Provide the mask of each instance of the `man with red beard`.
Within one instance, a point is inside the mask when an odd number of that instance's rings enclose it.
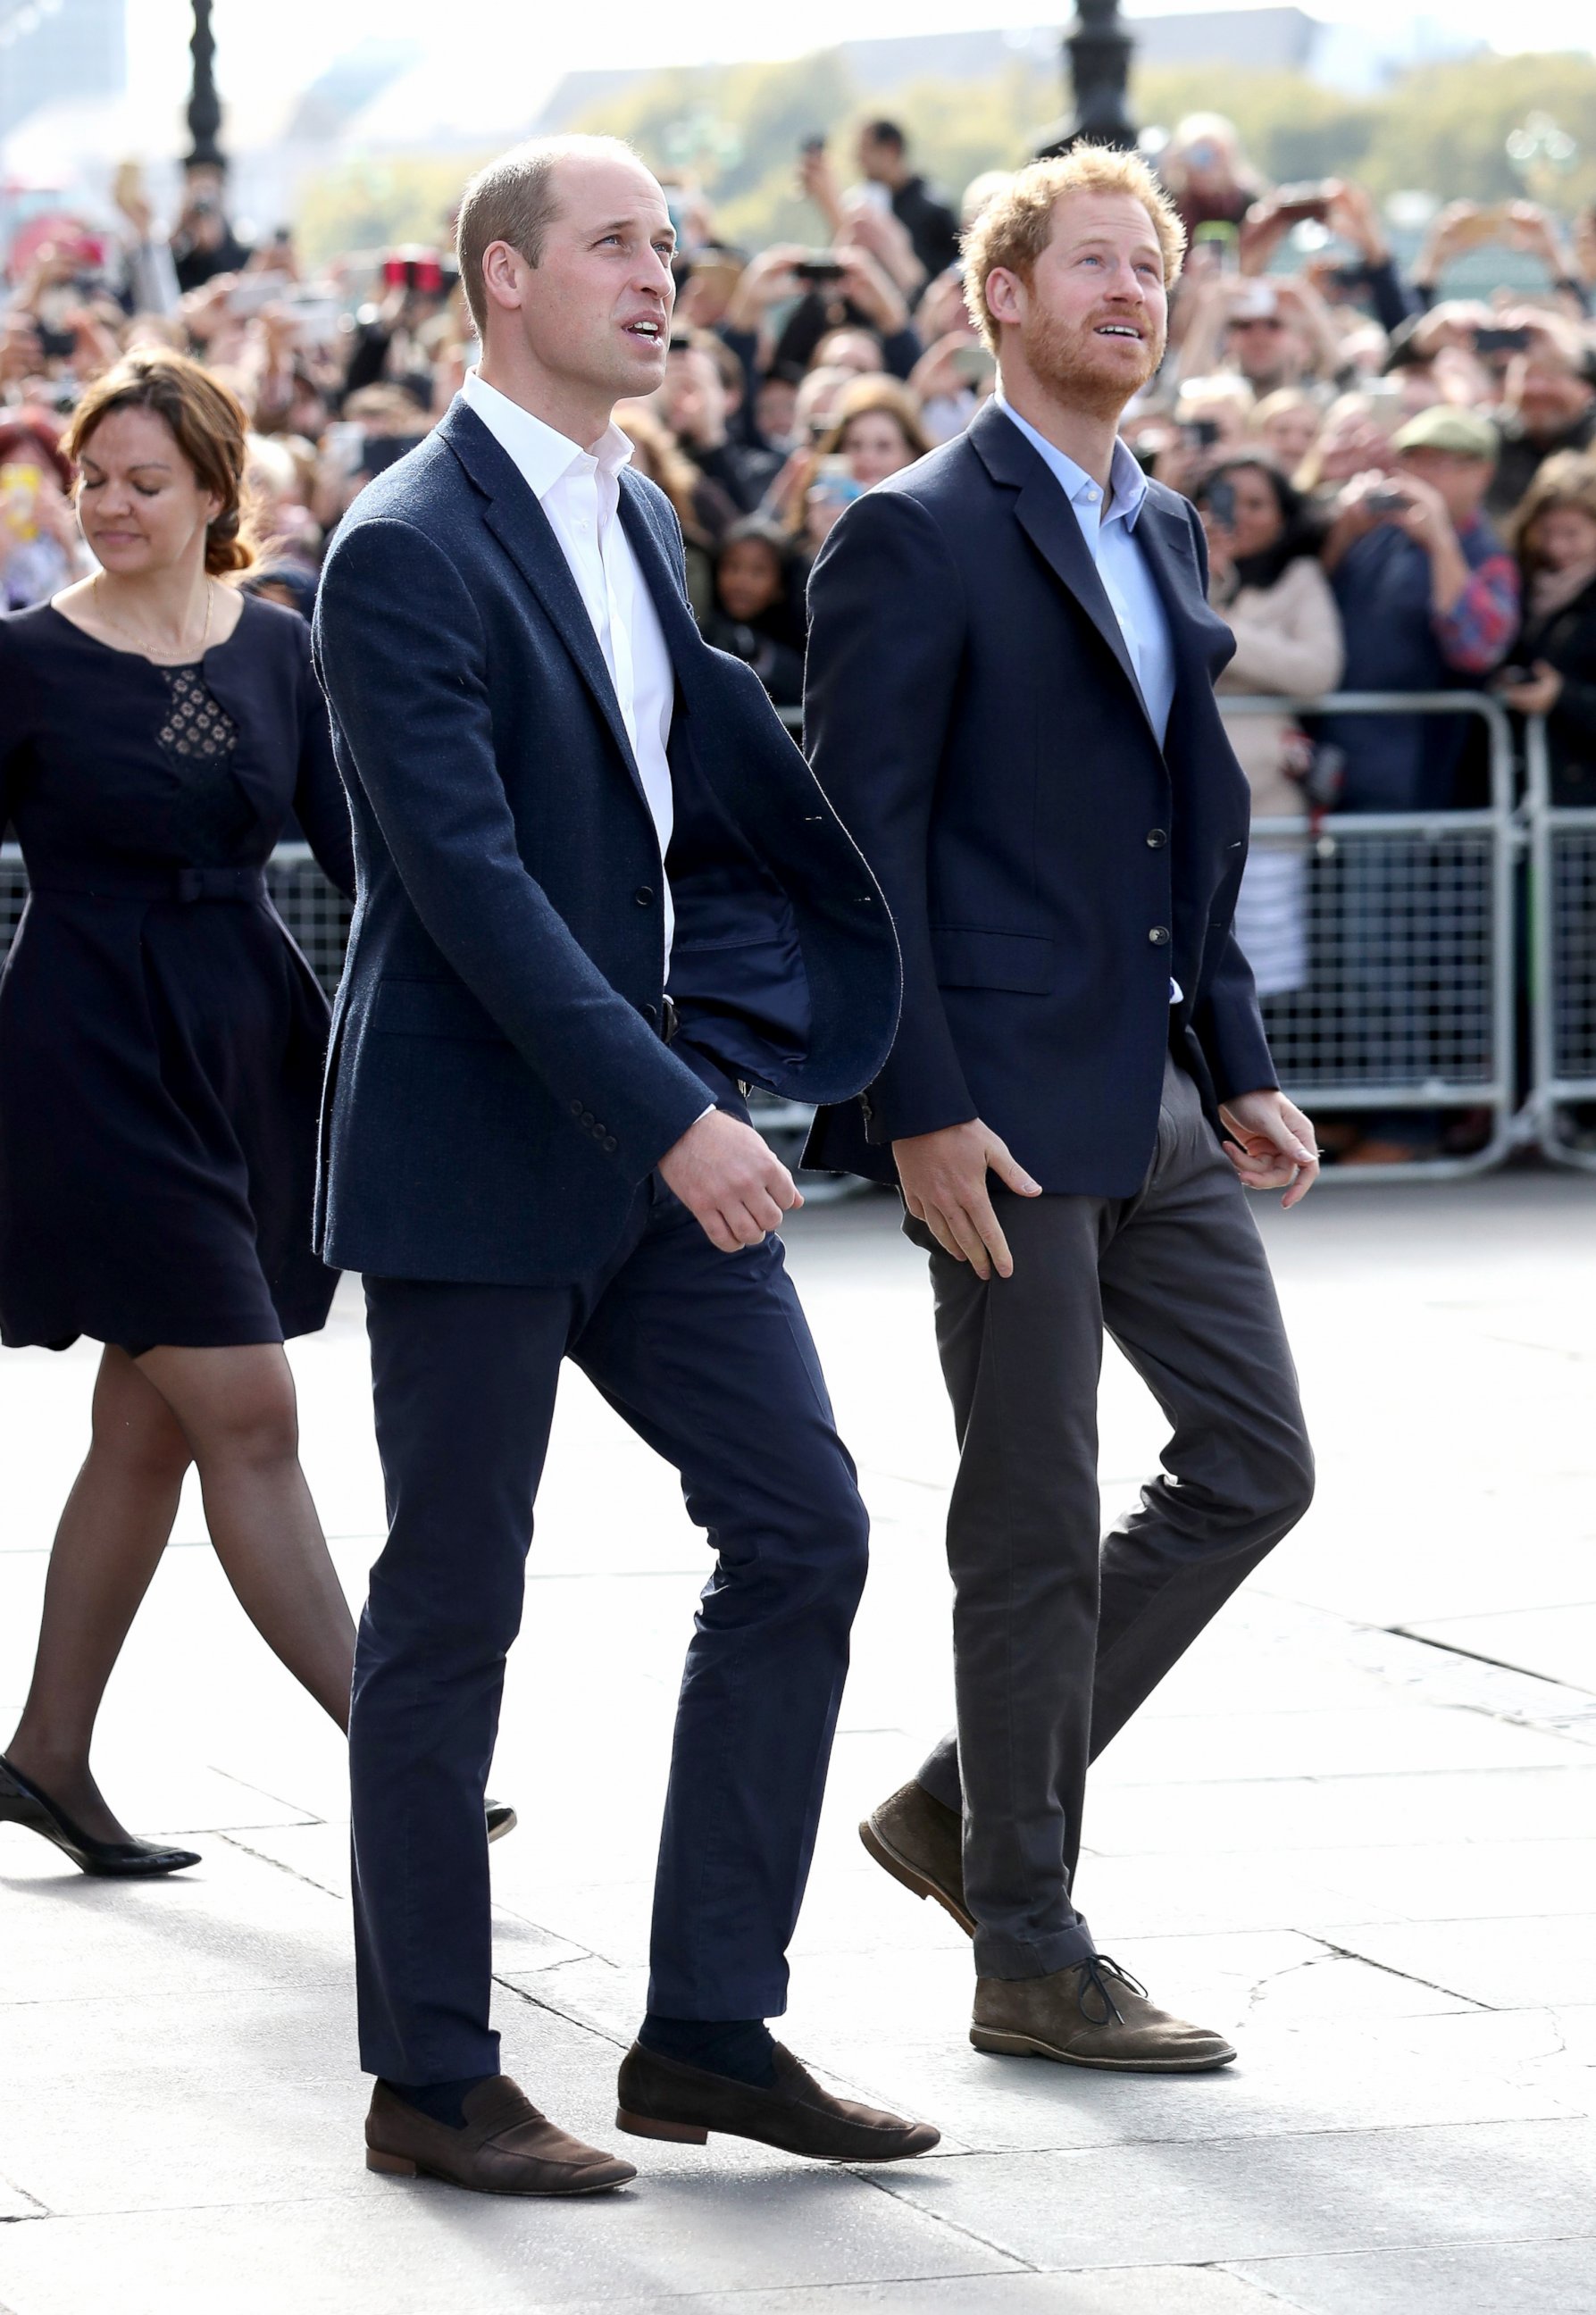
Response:
[[[1000,365],[1000,391],[964,435],[868,493],[844,514],[815,566],[805,724],[820,780],[872,862],[893,912],[904,956],[904,1012],[891,1057],[861,1101],[820,1113],[806,1162],[900,1184],[909,1237],[929,1255],[939,1346],[962,1450],[946,1539],[953,1582],[957,1729],[860,1829],[872,1857],[911,1891],[936,1898],[975,1938],[977,2046],[1122,2071],[1198,2071],[1235,2056],[1221,2036],[1166,2015],[1098,1946],[1075,1900],[1086,1768],[1309,1501],[1313,1472],[1290,1353],[1245,1188],[1304,1196],[1317,1172],[1312,1125],[1277,1089],[1249,971],[1230,928],[1247,845],[1248,796],[1212,696],[1234,644],[1206,603],[1204,533],[1190,504],[1144,476],[1116,435],[1121,412],[1159,366],[1182,227],[1139,159],[1087,146],[1023,171],[971,229],[963,255],[968,307]],[[1146,1380],[1173,1426],[1160,1476],[1100,1545],[1095,1411],[1105,1330]]]

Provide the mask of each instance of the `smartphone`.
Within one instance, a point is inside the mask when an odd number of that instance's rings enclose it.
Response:
[[[1507,665],[1498,670],[1492,680],[1492,688],[1498,690],[1517,688],[1533,682],[1536,679],[1530,669],[1516,665]]]
[[[806,155],[817,155],[826,151],[827,138],[823,133],[812,132],[804,137],[801,142],[800,152]]]
[[[1271,215],[1291,225],[1309,220],[1323,222],[1327,218],[1334,198],[1322,182],[1308,182],[1279,186],[1269,204]]]
[[[328,426],[323,437],[323,453],[332,470],[340,475],[347,477],[361,470],[366,439],[365,429],[359,421],[339,420]]]
[[[281,299],[284,290],[284,276],[269,271],[239,274],[228,293],[226,301],[227,312],[244,319],[256,315],[267,305]]]
[[[985,385],[996,373],[997,366],[995,359],[984,345],[975,344],[955,348],[950,359],[950,365],[955,374],[967,384],[978,388]]]
[[[834,256],[817,254],[795,261],[791,270],[795,279],[812,284],[835,284],[842,279],[845,268]]]
[[[1532,344],[1532,333],[1527,326],[1500,326],[1487,325],[1476,329],[1473,339],[1474,350],[1481,355],[1509,354],[1528,351]]]
[[[1189,448],[1207,450],[1215,448],[1220,439],[1221,428],[1219,421],[1206,418],[1180,421],[1179,431],[1182,441]]]
[[[1410,503],[1405,494],[1394,487],[1388,486],[1370,492],[1362,503],[1371,512],[1382,515],[1396,514],[1406,510]]]
[[[1236,226],[1222,220],[1210,220],[1197,224],[1193,232],[1193,252],[1201,250],[1210,253],[1212,270],[1224,274],[1234,274],[1239,271],[1239,231]]]
[[[1218,525],[1224,529],[1232,528],[1235,520],[1237,501],[1234,485],[1227,479],[1220,477],[1210,483],[1204,496],[1204,503]]]
[[[297,340],[301,344],[318,345],[331,342],[338,335],[342,312],[338,300],[332,297],[310,297],[291,302],[288,307]]]

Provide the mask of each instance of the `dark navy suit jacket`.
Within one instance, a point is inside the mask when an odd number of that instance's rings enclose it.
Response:
[[[594,1267],[619,1241],[636,1188],[706,1105],[705,1083],[662,1039],[663,907],[659,846],[612,683],[574,581],[535,494],[479,418],[458,400],[427,441],[367,487],[337,532],[320,589],[315,644],[353,824],[359,897],[333,1023],[323,1122],[316,1243],[329,1264],[384,1275],[502,1283],[567,1283]],[[621,517],[661,617],[678,681],[669,755],[678,813],[669,866],[677,918],[671,986],[689,1033],[737,1075],[819,1104],[846,1098],[873,1077],[891,1045],[900,993],[896,944],[880,891],[749,670],[702,643],[686,605],[680,533],[664,495],[629,472],[622,476]]]
[[[819,1119],[806,1162],[891,1181],[891,1141],[981,1116],[1047,1191],[1125,1197],[1141,1186],[1155,1148],[1164,1063],[1172,1031],[1217,1122],[1217,1098],[1275,1084],[1250,972],[1230,930],[1248,838],[1249,794],[1215,706],[1213,679],[1235,649],[1228,627],[1207,608],[1204,535],[1191,505],[1153,483],[1135,531],[1167,613],[1178,679],[1162,749],[1146,715],[1116,619],[1062,486],[999,406],[988,405],[966,434],[870,492],[847,510],[827,541],[812,574],[805,731],[816,774],[878,874],[897,927],[904,963],[903,1016],[893,1053],[864,1099]],[[1184,993],[1171,1022],[1170,977]]]

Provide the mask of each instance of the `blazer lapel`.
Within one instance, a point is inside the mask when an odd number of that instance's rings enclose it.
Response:
[[[1135,538],[1154,580],[1166,611],[1177,669],[1176,696],[1183,689],[1198,643],[1193,608],[1206,603],[1189,530],[1183,517],[1156,504],[1150,498],[1144,503],[1136,527]]]
[[[681,692],[685,694],[692,684],[703,643],[683,592],[675,564],[657,530],[645,495],[630,469],[623,471],[620,480],[619,517],[658,616]]]
[[[1060,483],[999,404],[989,400],[973,419],[965,438],[995,483],[1016,492],[1015,517],[1051,570],[1088,616],[1121,669],[1145,717],[1145,703],[1124,639],[1071,505]]]
[[[1015,510],[1019,522],[1058,577],[1086,613],[1120,666],[1139,705],[1146,712],[1140,688],[1119,623],[1099,577],[1073,508],[1058,479],[1036,460],[1042,473],[1022,489]]]
[[[467,405],[457,401],[439,425],[450,445],[488,501],[483,519],[513,560],[564,645],[602,714],[640,795],[642,782],[609,671],[581,597],[555,534],[536,497],[506,452]]]

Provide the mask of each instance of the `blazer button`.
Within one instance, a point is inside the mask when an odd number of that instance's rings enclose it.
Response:
[[[581,1121],[584,1128],[590,1130],[593,1128],[595,1122],[592,1113],[584,1109],[581,1110]]]
[[[571,1114],[580,1121],[583,1115],[583,1105],[578,1098],[571,1103]]]
[[[603,1148],[607,1153],[614,1153],[617,1147],[616,1139],[612,1135],[607,1135],[603,1143]]]
[[[1154,829],[1148,833],[1146,839],[1147,847],[1155,849],[1163,848],[1168,842],[1167,831],[1161,829]]]
[[[660,1018],[660,1008],[652,1003],[643,1006],[643,1017],[652,1025],[657,1025]]]
[[[652,905],[655,897],[653,889],[645,885],[636,889],[634,896],[634,903],[640,907],[646,908]]]
[[[1148,936],[1149,943],[1157,945],[1168,945],[1171,937],[1169,928],[1160,926],[1156,926],[1149,929]]]

